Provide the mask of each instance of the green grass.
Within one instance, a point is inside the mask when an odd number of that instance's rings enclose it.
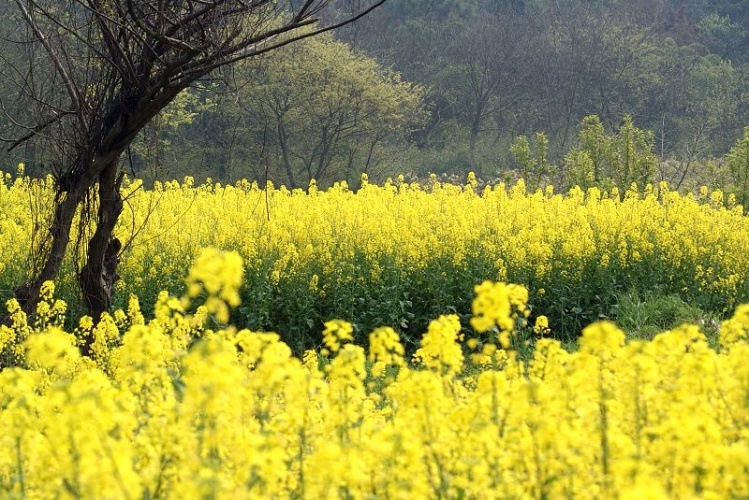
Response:
[[[615,310],[615,320],[617,324],[627,335],[631,339],[651,340],[657,334],[677,327],[683,324],[697,324],[706,335],[711,344],[717,341],[720,320],[712,313],[707,313],[698,307],[688,303],[678,296],[671,294],[663,294],[656,291],[640,294],[635,291],[619,294]]]

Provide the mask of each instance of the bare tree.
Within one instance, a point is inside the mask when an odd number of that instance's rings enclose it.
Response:
[[[7,42],[25,51],[24,65],[16,65],[8,75],[19,92],[15,103],[22,103],[26,117],[10,112],[13,106],[7,100],[2,104],[16,128],[16,137],[4,138],[10,150],[30,141],[46,141],[47,165],[56,180],[57,190],[47,236],[35,251],[30,279],[14,291],[26,312],[34,311],[42,283],[56,278],[71,241],[71,231],[78,209],[93,200],[96,207],[95,226],[85,244],[85,259],[78,279],[90,314],[96,321],[110,307],[121,244],[112,234],[123,207],[121,157],[144,126],[188,86],[217,69],[357,20],[386,1],[383,0],[14,0],[20,21],[15,41]],[[328,22],[319,21],[324,14]]]
[[[484,130],[484,123],[489,115],[494,115],[497,123],[501,123],[502,113],[516,103],[522,96],[522,89],[527,83],[527,75],[522,63],[527,59],[531,30],[523,17],[511,12],[507,12],[500,16],[484,12],[471,28],[459,27],[460,31],[451,33],[448,38],[452,41],[449,49],[454,60],[460,61],[458,65],[459,73],[455,86],[458,94],[457,103],[459,110],[469,125],[469,167],[481,176],[481,166],[477,164],[476,157],[477,144],[480,135]]]

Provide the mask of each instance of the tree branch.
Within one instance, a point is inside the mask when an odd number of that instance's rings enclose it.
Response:
[[[56,113],[56,115],[44,122],[39,124],[31,129],[31,132],[16,140],[12,142],[10,146],[6,150],[6,152],[10,152],[18,146],[24,142],[32,138],[39,133],[51,125],[57,122],[66,116],[70,115],[75,114],[75,111],[68,111],[66,112]]]
[[[300,40],[308,38],[343,27],[360,19],[385,3],[388,0],[378,0],[377,2],[358,14],[341,22],[305,33],[259,49],[249,49],[253,45],[256,47],[265,43],[270,39],[275,38],[279,34],[285,33],[307,25],[313,24],[317,21],[310,19],[300,24],[292,26],[287,25],[284,29],[272,30],[264,39],[253,42],[249,41],[244,47],[239,49],[239,54],[224,60],[224,62],[213,65],[210,70],[215,69],[220,66],[231,64],[235,62],[260,55],[290,44]]]
[[[28,25],[32,30],[42,44],[60,75],[63,81],[65,87],[71,100],[72,107],[80,114],[80,99],[79,92],[72,77],[70,75],[60,59],[57,53],[51,45],[45,35],[38,26],[21,0],[15,0],[15,1]]]

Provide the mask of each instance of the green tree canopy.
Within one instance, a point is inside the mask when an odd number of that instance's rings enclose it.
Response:
[[[281,49],[268,58],[241,66],[236,72],[240,90],[233,110],[223,110],[244,119],[243,140],[255,145],[250,154],[255,157],[255,169],[247,174],[256,179],[263,179],[265,167],[269,178],[293,187],[306,187],[312,179],[324,184],[343,179],[354,181],[363,173],[375,174],[388,163],[383,149],[391,141],[405,137],[410,130],[423,124],[425,117],[423,106],[424,89],[403,81],[397,73],[383,68],[373,59],[353,51],[348,45],[324,34]]]
[[[635,182],[640,188],[652,181],[658,164],[658,157],[653,153],[654,141],[652,132],[642,130],[635,126],[631,116],[625,115],[621,125],[615,134],[606,134],[602,123],[599,117],[592,115],[587,117],[581,122],[577,146],[566,155],[564,165],[567,188],[577,184],[584,188],[595,186],[606,188],[616,187],[623,193]]]

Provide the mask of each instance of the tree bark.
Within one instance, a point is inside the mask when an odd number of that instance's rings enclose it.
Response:
[[[98,209],[96,229],[88,244],[86,262],[79,275],[79,282],[89,315],[97,324],[103,313],[111,308],[115,281],[119,279],[116,268],[119,261],[119,254],[123,244],[112,234],[123,208],[123,202],[120,191],[123,174],[118,175],[117,160],[112,160],[99,175],[98,196],[99,205]],[[84,338],[84,343],[81,350],[84,355],[90,355],[93,338]]]
[[[483,105],[480,100],[476,105],[473,115],[472,120],[469,138],[469,170],[473,171],[480,179],[483,175],[483,173],[479,171],[476,160],[476,150],[479,132],[480,132],[481,120],[483,113]]]

